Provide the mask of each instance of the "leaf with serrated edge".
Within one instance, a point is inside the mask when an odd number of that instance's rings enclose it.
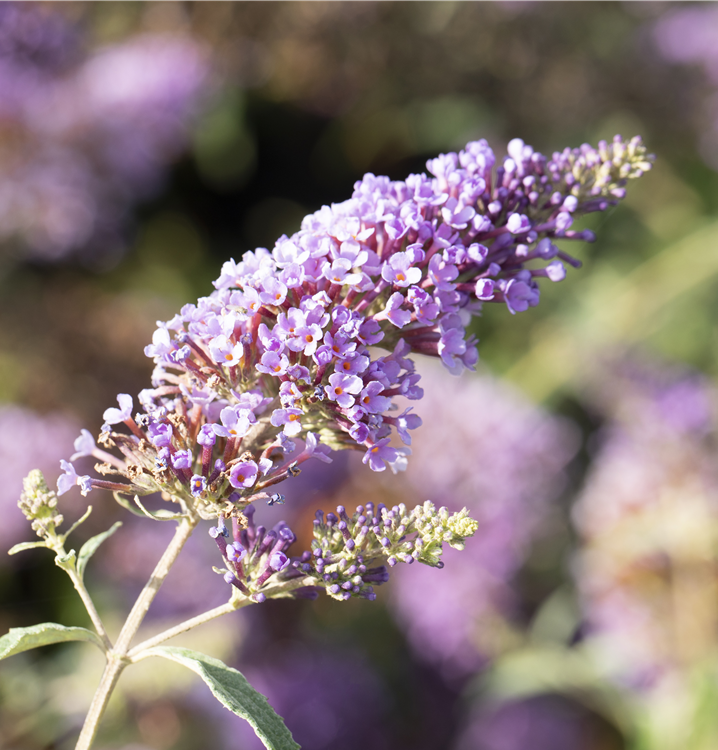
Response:
[[[112,535],[122,526],[122,522],[117,521],[110,529],[87,540],[80,549],[77,560],[76,568],[80,578],[83,578],[85,569],[90,558],[104,541]]]
[[[0,659],[4,658],[35,648],[56,643],[71,641],[84,641],[93,643],[104,651],[105,649],[99,637],[91,631],[80,627],[68,627],[55,623],[44,623],[24,628],[13,628],[5,635],[0,638]]]
[[[8,555],[13,555],[21,551],[34,548],[43,547],[48,547],[44,541],[38,541],[36,542],[25,542],[14,545],[8,552]]]
[[[229,710],[248,721],[264,745],[271,750],[300,750],[299,745],[295,742],[281,717],[273,710],[264,696],[253,688],[240,672],[229,667],[219,660],[189,649],[173,647],[156,647],[148,650],[145,654],[160,656],[183,665],[198,674],[208,686],[215,697]]]

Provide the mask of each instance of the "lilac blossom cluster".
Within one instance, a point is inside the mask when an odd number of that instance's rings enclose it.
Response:
[[[397,414],[396,397],[417,401],[423,396],[411,353],[436,355],[454,375],[474,367],[478,357],[475,338],[465,331],[471,319],[488,302],[504,303],[512,314],[539,303],[538,278],[561,279],[566,275],[561,260],[578,263],[554,244],[558,238],[592,240],[592,233],[570,230],[575,215],[604,209],[624,196],[626,182],[650,168],[652,160],[637,137],[626,143],[618,135],[613,142],[566,150],[548,159],[515,138],[500,167],[486,141],[470,142],[462,152],[446,154],[427,162],[430,174],[411,175],[403,182],[367,174],[356,186],[352,199],[307,216],[297,234],[279,239],[272,252],[262,248],[226,263],[211,295],[185,307],[171,320],[160,325],[144,352],[156,362],[151,388],[139,394],[142,410],[135,415],[131,395],[119,394],[117,408],[106,409],[100,443],[121,450],[124,459],[98,448],[88,432],[78,439],[76,454],[98,457],[97,472],[127,481],[79,476],[68,461],[58,485],[61,493],[78,483],[85,494],[96,487],[135,497],[161,492],[164,498],[193,509],[203,518],[230,517],[248,522],[242,512],[252,502],[265,498],[270,505],[285,502],[273,486],[298,474],[302,463],[312,457],[328,462],[330,450],[353,448],[363,450],[363,462],[375,471],[404,469],[409,450],[391,444],[396,435],[406,446],[422,420],[409,407]],[[130,433],[113,430],[123,423]]]
[[[523,750],[529,746],[534,750],[573,750],[584,747],[590,747],[593,727],[588,720],[588,712],[555,695],[540,695],[519,700],[503,702],[470,714],[454,750]]]
[[[297,537],[283,521],[270,530],[254,524],[254,506],[244,508],[243,523],[233,518],[233,541],[228,543],[229,532],[222,520],[210,530],[228,566],[223,576],[246,597],[262,603],[270,596],[288,595],[303,598],[315,598],[322,587],[329,596],[340,601],[356,596],[371,600],[376,598],[373,587],[389,580],[388,566],[417,561],[433,567],[442,567],[443,544],[462,550],[466,539],[475,533],[478,523],[469,517],[466,509],[450,515],[446,508],[438,509],[429,501],[410,511],[402,504],[389,509],[384,504],[359,506],[350,518],[343,506],[337,507],[337,514],[316,512],[312,549],[292,559],[285,553]]]
[[[584,488],[574,509],[574,521],[584,541],[574,567],[585,614],[587,637],[612,678],[632,688],[648,689],[676,681],[686,665],[695,664],[715,649],[716,616],[715,540],[718,529],[718,473],[715,468],[714,445],[715,392],[704,377],[630,363],[624,365],[600,383],[598,402],[610,417]]]
[[[55,260],[82,248],[118,247],[127,212],[135,200],[153,194],[161,183],[166,166],[187,146],[189,125],[204,103],[209,62],[197,42],[188,36],[149,34],[137,36],[88,52],[83,31],[49,6],[8,2],[0,6],[0,161],[3,177],[0,181],[0,221],[2,239],[21,243],[23,252],[41,260]]]
[[[701,66],[709,84],[709,92],[702,92],[698,100],[702,116],[707,122],[700,132],[700,149],[704,158],[714,169],[718,168],[718,47],[715,42],[718,31],[718,8],[711,4],[671,8],[653,26],[653,36],[662,56],[669,62],[685,65]]]

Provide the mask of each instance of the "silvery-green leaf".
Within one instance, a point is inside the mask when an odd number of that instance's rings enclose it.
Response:
[[[283,721],[272,708],[265,697],[253,688],[240,672],[227,666],[221,661],[189,649],[161,646],[150,649],[147,654],[160,656],[186,666],[200,676],[208,686],[215,697],[229,710],[248,721],[264,745],[271,750],[300,750]]]
[[[55,558],[55,564],[59,567],[65,570],[71,570],[75,565],[76,555],[76,551],[73,549],[65,554],[57,554]]]
[[[76,568],[80,578],[83,578],[85,569],[90,558],[104,541],[111,536],[123,525],[119,521],[113,524],[111,528],[104,532],[92,537],[85,542],[81,548],[78,555]]]
[[[136,516],[143,518],[145,517],[145,514],[133,506],[127,499],[123,497],[121,493],[117,492],[113,492],[113,496],[116,501],[124,508]]]
[[[14,545],[8,552],[9,555],[13,555],[21,551],[28,549],[40,547],[48,547],[44,541],[37,541],[35,542],[25,542]]]
[[[79,627],[68,627],[55,623],[44,623],[24,628],[13,628],[5,635],[0,638],[0,659],[38,647],[68,641],[84,641],[93,643],[104,651],[104,645],[98,636],[92,631]]]
[[[141,510],[145,516],[153,520],[161,521],[168,520],[177,520],[182,518],[182,514],[174,513],[165,509],[161,509],[154,511],[149,511],[141,502],[138,496],[136,494],[134,498],[135,503]]]
[[[84,522],[88,518],[92,511],[92,506],[88,506],[85,512],[80,519],[79,519],[71,526],[69,530],[62,535],[62,538],[65,539]]]

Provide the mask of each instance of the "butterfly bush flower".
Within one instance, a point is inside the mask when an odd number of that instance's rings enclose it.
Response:
[[[588,720],[588,711],[556,695],[542,695],[505,702],[471,714],[453,750],[523,750],[529,746],[534,750],[577,750],[577,748],[590,747],[595,731],[594,727]]]
[[[713,653],[718,618],[715,613],[716,587],[715,574],[718,527],[718,473],[715,467],[715,392],[703,377],[635,363],[625,364],[600,385],[597,402],[609,419],[584,488],[574,509],[574,520],[584,542],[574,568],[586,618],[586,635],[611,677],[620,683],[640,690],[671,689],[688,690],[681,672]]]
[[[262,248],[226,262],[211,294],[183,307],[170,321],[161,323],[145,353],[156,362],[151,387],[140,393],[138,414],[126,393],[118,397],[119,408],[107,409],[100,444],[119,448],[125,459],[96,467],[107,478],[89,480],[89,485],[132,496],[156,493],[191,506],[202,518],[233,518],[233,542],[248,552],[241,561],[228,558],[225,533],[216,536],[227,565],[226,579],[244,595],[260,600],[280,582],[302,577],[309,588],[319,585],[335,598],[373,597],[372,585],[386,580],[384,564],[417,560],[437,566],[442,542],[460,548],[475,529],[475,521],[429,504],[410,511],[402,503],[391,509],[367,504],[362,512],[317,520],[316,547],[307,557],[285,566],[289,536],[280,529],[256,535],[246,514],[252,502],[283,503],[285,498],[272,487],[299,474],[301,463],[311,458],[326,459],[331,451],[354,447],[373,471],[404,469],[409,453],[410,431],[420,424],[419,414],[394,416],[398,398],[418,401],[425,395],[411,355],[437,356],[454,375],[476,366],[476,338],[466,332],[471,319],[488,303],[504,304],[513,315],[539,303],[538,279],[546,276],[545,257],[579,265],[553,241],[592,238],[591,232],[570,230],[574,215],[603,210],[624,196],[626,180],[640,176],[652,163],[638,137],[626,143],[618,136],[613,142],[567,150],[546,158],[516,138],[500,167],[486,141],[470,142],[465,149],[427,162],[429,172],[398,181],[369,174],[356,184],[352,198],[306,216],[298,233],[280,238],[272,251]],[[183,469],[172,456],[181,451]]]

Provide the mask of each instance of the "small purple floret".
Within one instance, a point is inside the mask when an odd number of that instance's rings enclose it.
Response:
[[[133,398],[128,394],[120,394],[116,397],[120,408],[109,408],[103,413],[103,418],[107,424],[111,425],[127,421],[131,418],[133,407]]]

